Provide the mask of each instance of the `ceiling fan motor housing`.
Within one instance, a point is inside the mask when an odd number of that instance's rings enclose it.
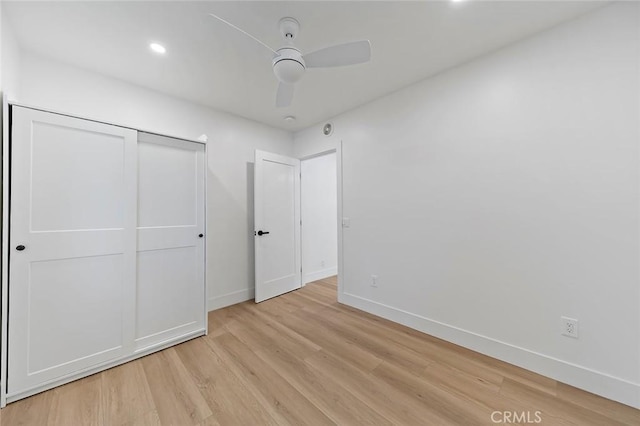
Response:
[[[300,51],[293,47],[288,46],[278,49],[278,55],[273,60],[273,69],[276,76],[281,83],[292,84],[300,80],[304,73],[306,68],[304,60]]]

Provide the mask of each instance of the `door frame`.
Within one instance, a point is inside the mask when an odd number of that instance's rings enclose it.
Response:
[[[344,280],[343,276],[344,272],[343,251],[343,176],[343,159],[342,139],[335,143],[333,148],[321,150],[298,158],[302,161],[334,153],[336,154],[336,173],[337,195],[337,278],[338,285],[337,288],[337,299],[339,303],[343,303],[344,285]],[[302,229],[301,236],[301,248],[304,233],[304,229]],[[301,218],[304,224],[304,219],[301,212]],[[305,273],[303,269],[302,275]],[[302,284],[303,287],[307,284]],[[305,178],[303,176],[301,180]]]
[[[9,270],[8,266],[9,254],[9,192],[10,184],[9,180],[10,172],[10,159],[9,138],[10,120],[8,96],[3,95],[2,104],[2,235],[2,257],[1,264],[2,270],[1,275],[0,314],[1,312],[0,329],[0,408],[7,406],[6,405],[7,373],[7,365],[8,353],[7,349],[8,311],[8,276]]]

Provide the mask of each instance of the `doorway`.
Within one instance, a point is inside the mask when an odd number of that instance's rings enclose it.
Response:
[[[337,167],[337,155],[335,150],[301,159],[301,207],[302,229],[301,235],[302,265],[302,286],[312,283],[316,283],[335,287],[337,292],[338,258],[338,190]]]
[[[255,158],[254,189],[255,291],[255,301],[258,303],[301,288],[310,283],[320,283],[329,289],[331,299],[339,301],[342,288],[340,276],[342,269],[341,255],[342,225],[345,219],[341,218],[341,151],[339,146],[334,149],[299,159],[257,150]]]

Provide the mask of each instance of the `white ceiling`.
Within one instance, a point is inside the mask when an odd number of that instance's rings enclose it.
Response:
[[[4,13],[8,15],[21,47],[49,57],[221,110],[227,111],[283,129],[295,130],[309,126],[485,53],[489,52],[601,6],[602,2],[572,1],[485,1],[471,0],[455,3],[446,0],[436,2],[366,1],[284,1],[188,2],[184,1],[102,2],[3,2]],[[277,83],[272,71],[268,51],[250,39],[208,16],[209,11],[221,16],[275,48],[283,44],[276,25],[283,16],[294,16],[302,26],[295,44],[304,53],[342,42],[370,39],[372,47],[372,60],[369,64],[333,69],[310,69],[298,84],[292,105],[281,110],[274,106]],[[157,40],[167,46],[168,54],[162,58],[149,52],[148,43]],[[291,125],[282,119],[288,115],[296,115],[297,121]]]

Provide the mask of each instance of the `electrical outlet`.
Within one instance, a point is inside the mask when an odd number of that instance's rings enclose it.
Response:
[[[377,283],[378,277],[377,275],[371,275],[371,287],[373,287],[377,288],[378,286],[378,281]]]
[[[562,335],[578,339],[578,320],[566,317],[561,317]]]
[[[325,266],[325,261],[323,260],[322,259],[320,263],[322,268],[326,267]]]

